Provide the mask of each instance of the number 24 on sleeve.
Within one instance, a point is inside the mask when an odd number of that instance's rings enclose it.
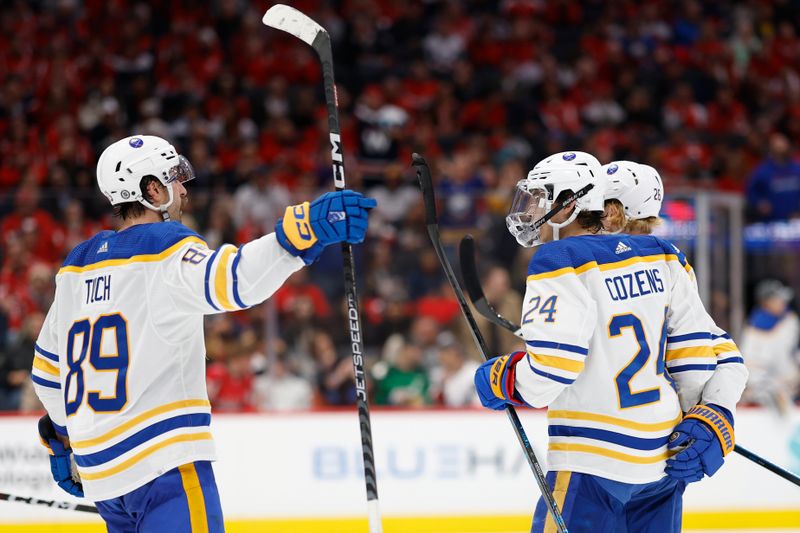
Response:
[[[543,322],[547,323],[551,323],[555,322],[555,316],[557,312],[556,308],[558,296],[552,295],[545,299],[542,304],[542,297],[538,296],[532,297],[528,302],[530,306],[523,316],[522,319],[522,325],[534,322],[534,313],[538,312],[539,315],[547,315]]]

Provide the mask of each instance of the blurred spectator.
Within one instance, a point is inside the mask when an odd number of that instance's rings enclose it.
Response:
[[[784,220],[794,217],[800,216],[800,164],[791,158],[791,147],[788,139],[780,133],[774,133],[769,140],[769,155],[763,162],[758,165],[751,176],[747,188],[747,197],[754,219],[765,221]]]
[[[397,159],[399,152],[398,138],[400,133],[400,129],[408,119],[408,114],[402,108],[385,101],[385,97],[381,88],[375,84],[366,87],[359,102],[354,109],[354,115],[358,121],[360,155],[363,161],[370,163],[388,163]]]
[[[448,407],[466,407],[480,405],[474,385],[474,374],[479,365],[477,361],[468,359],[462,347],[456,344],[451,344],[440,349],[438,354],[439,358],[439,364],[431,373],[431,395],[438,403]]]
[[[756,288],[757,307],[753,311],[743,332],[740,347],[750,374],[743,400],[771,407],[779,412],[784,413],[800,389],[800,361],[797,356],[800,339],[800,318],[789,306],[794,294],[792,290],[776,280],[763,280]]]
[[[436,320],[440,326],[448,326],[460,313],[460,308],[458,303],[448,282],[442,282],[439,286],[437,290],[427,294],[419,299],[417,303],[417,312],[418,316],[430,317]]]
[[[276,294],[277,307],[280,314],[289,314],[297,312],[298,307],[305,305],[309,306],[312,316],[318,319],[324,319],[330,316],[330,307],[322,291],[308,279],[308,269],[301,269],[291,276]]]
[[[206,347],[208,356],[211,360],[206,370],[209,399],[214,410],[233,412],[253,410],[253,378],[250,346],[243,346],[239,339],[232,317],[223,314],[206,327]]]
[[[356,399],[353,364],[350,357],[338,354],[332,339],[327,333],[318,330],[312,340],[312,351],[316,366],[316,385],[323,403],[330,406],[353,405]]]
[[[281,332],[290,343],[297,339],[309,325],[323,326],[327,324],[331,314],[330,304],[322,290],[309,280],[309,269],[305,268],[298,271],[288,278],[286,282],[276,292],[272,299],[277,310],[281,325]]]
[[[6,242],[11,234],[15,233],[24,241],[34,258],[50,263],[58,261],[62,255],[64,243],[64,233],[51,215],[39,207],[40,201],[40,189],[35,183],[27,183],[16,190],[14,197],[14,211],[5,217],[0,225],[0,234]]]
[[[44,320],[44,314],[35,312],[26,316],[23,328],[17,340],[0,353],[0,410],[16,410],[20,407],[20,403],[23,385],[29,380],[31,366],[33,359],[34,347]]]
[[[5,258],[0,275],[0,306],[6,319],[6,326],[10,335],[16,333],[21,327],[26,314],[36,311],[36,304],[32,298],[29,288],[30,269],[33,262],[31,255],[23,240],[15,234],[9,234],[5,242]],[[43,307],[42,311],[47,311]]]
[[[482,278],[482,287],[487,300],[503,317],[518,317],[522,308],[522,297],[511,286],[511,280],[507,269],[497,266],[492,266]],[[498,355],[505,354],[522,349],[523,341],[507,330],[490,322],[478,314],[474,314],[476,321],[483,335],[490,353]],[[473,346],[472,335],[465,320],[459,320],[459,336],[463,345],[468,346]]]
[[[261,411],[281,411],[307,409],[312,406],[313,394],[313,388],[308,381],[292,372],[288,367],[288,363],[282,354],[270,360],[266,373],[256,378],[254,389],[256,406]]]
[[[428,375],[423,365],[423,357],[422,350],[416,345],[406,342],[397,352],[392,361],[380,361],[373,367],[372,372],[374,387],[374,400],[376,405],[389,405],[397,407],[420,407],[430,403],[429,390],[430,383]]]
[[[232,215],[236,225],[240,232],[245,231],[248,240],[259,235],[272,232],[278,219],[283,217],[284,211],[292,202],[288,191],[284,185],[275,181],[273,174],[266,167],[259,167],[252,170],[247,178],[235,193]],[[240,242],[245,242],[246,238],[239,238]],[[248,230],[243,230],[246,226]]]
[[[421,202],[421,196],[417,188],[409,183],[405,182],[404,169],[399,165],[391,165],[386,167],[382,183],[368,190],[367,195],[377,200],[378,204],[369,218],[372,231],[373,222],[380,223],[398,224],[406,217],[413,204]]]

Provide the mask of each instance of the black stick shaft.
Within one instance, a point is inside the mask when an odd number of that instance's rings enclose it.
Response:
[[[521,337],[520,328],[497,312],[486,299],[477,272],[474,243],[473,238],[468,235],[463,238],[460,245],[460,262],[465,283],[471,300],[477,311],[489,321]],[[800,486],[800,476],[793,473],[736,444],[733,450],[744,457],[796,485]]]
[[[421,187],[426,210],[426,224],[431,241],[449,282],[456,296],[463,315],[467,321],[474,341],[484,359],[488,361],[488,351],[482,335],[468,306],[462,290],[443,248],[439,234],[436,213],[436,204],[430,171],[426,162],[420,155],[414,153],[413,161]],[[513,426],[517,438],[524,451],[529,464],[533,472],[547,507],[555,523],[559,533],[567,533],[567,529],[555,499],[547,483],[546,478],[514,407],[506,404],[506,413]]]
[[[342,246],[345,288],[352,358],[357,396],[356,402],[359,420],[366,489],[368,503],[372,503],[369,512],[371,533],[380,532],[382,528],[377,505],[378,499],[377,482],[369,407],[363,357],[363,337],[356,285],[355,268],[351,244],[343,241]],[[334,74],[332,52],[329,34],[321,31],[311,45],[320,57],[332,150],[332,165],[334,184],[337,191],[345,189],[344,161],[338,115],[338,102]]]
[[[799,486],[800,486],[800,477],[793,473],[773,463],[737,444],[734,447],[734,451],[755,463],[783,478]]]
[[[4,493],[0,493],[0,501],[8,501],[8,502],[45,507],[62,510],[84,512],[88,513],[99,514],[97,508],[91,505],[73,503],[64,501],[40,499],[32,497],[26,497]]]

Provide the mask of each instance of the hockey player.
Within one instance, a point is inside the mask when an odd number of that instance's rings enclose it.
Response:
[[[742,334],[742,344],[749,356],[747,362],[750,374],[745,396],[750,401],[770,408],[780,415],[788,415],[800,382],[797,354],[797,347],[800,340],[800,321],[797,314],[790,306],[795,293],[792,289],[775,279],[766,279],[759,282],[755,289],[756,306],[752,311]]]
[[[733,449],[732,419],[722,406],[694,406],[684,418],[676,388],[697,397],[713,372],[714,354],[705,311],[690,278],[685,257],[664,240],[649,236],[597,235],[603,229],[605,176],[592,156],[574,165],[583,155],[567,152],[532,170],[526,179],[519,182],[507,221],[510,231],[523,246],[541,245],[531,261],[522,313],[522,329],[528,350],[490,359],[476,371],[475,382],[483,405],[501,410],[506,403],[549,408],[548,481],[572,533],[609,531],[666,532],[680,531],[682,495],[686,482],[665,475],[669,437],[682,420],[699,419],[710,431],[692,435],[695,462],[702,465]],[[534,515],[532,532],[556,530],[541,498]],[[692,364],[699,368],[670,377],[667,369]],[[717,443],[719,452],[711,458],[697,452]],[[560,204],[575,192],[588,191],[567,205]],[[553,217],[538,229],[535,223],[550,213]]]
[[[376,202],[351,191],[327,193],[313,202],[288,207],[275,232],[238,247],[227,244],[211,251],[202,237],[180,223],[187,194],[184,184],[195,176],[191,164],[164,139],[145,135],[125,138],[107,147],[97,163],[98,186],[123,222],[119,231],[103,231],[74,248],[56,276],[56,295],[36,344],[32,380],[47,413],[39,423],[41,437],[50,452],[53,478],[66,492],[94,500],[110,532],[221,532],[225,528],[211,463],[215,458],[205,377],[203,315],[243,309],[266,300],[292,273],[315,261],[325,246],[345,241],[355,244],[364,240],[370,210]]]
[[[607,177],[604,228],[609,233],[621,232],[633,235],[650,235],[661,222],[659,217],[664,194],[663,182],[657,171],[651,166],[628,161],[615,161],[602,167],[603,175]],[[712,317],[706,313],[715,357],[714,373],[706,383],[699,397],[689,391],[678,390],[683,411],[687,412],[698,403],[718,405],[727,410],[733,421],[736,405],[741,397],[748,379],[748,372],[739,349],[728,333],[717,326]],[[716,450],[706,450],[704,455],[700,450],[703,440],[695,440],[690,448],[668,459],[666,472],[670,476],[690,482],[702,479],[705,474],[712,475],[722,466],[722,461],[708,457]],[[670,450],[684,446],[698,433],[707,430],[696,418],[690,418],[678,425],[669,445]],[[707,370],[690,364],[676,364],[668,366],[670,375]],[[688,271],[693,285],[697,291],[697,281],[693,270],[689,266]]]

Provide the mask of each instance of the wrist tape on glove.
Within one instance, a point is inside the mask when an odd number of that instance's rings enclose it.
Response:
[[[694,418],[702,421],[710,427],[716,435],[721,445],[724,456],[731,452],[735,446],[734,433],[733,427],[729,420],[721,413],[706,405],[696,405],[685,415],[684,419]]]

